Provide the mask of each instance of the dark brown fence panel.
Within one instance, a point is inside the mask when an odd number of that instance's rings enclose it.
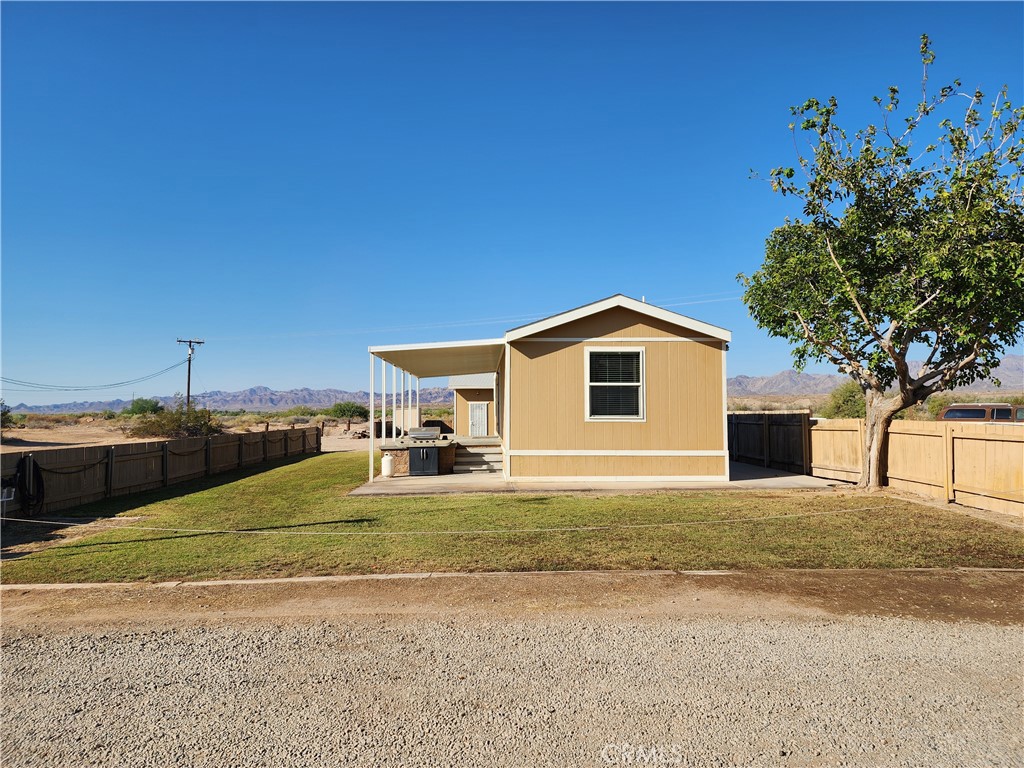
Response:
[[[810,411],[771,411],[767,412],[746,412],[728,413],[728,427],[730,460],[754,464],[796,473],[809,473],[810,467]]]
[[[163,457],[162,442],[142,443],[124,444],[108,447],[108,455],[113,457],[110,495],[125,495],[163,486]]]
[[[300,429],[278,430],[270,432],[219,435],[211,438],[190,438],[178,440],[28,451],[0,454],[0,469],[4,478],[14,477],[20,458],[31,456],[42,472],[45,495],[43,512],[78,506],[116,495],[126,495],[288,456],[316,453],[320,450],[320,430],[316,426]],[[5,505],[5,514],[16,517],[23,509],[19,493]]]
[[[197,437],[176,440],[168,442],[168,483],[171,484],[204,476],[206,472],[206,438]]]
[[[279,431],[275,432],[270,432],[266,434],[267,451],[267,459],[271,460],[285,457],[287,454],[286,449],[287,431]]]
[[[213,474],[238,468],[240,464],[239,453],[239,446],[241,435],[235,434],[227,434],[210,437],[211,451],[211,460],[210,473]]]
[[[241,442],[241,464],[243,467],[264,462],[264,437],[266,433],[243,433],[239,435]]]

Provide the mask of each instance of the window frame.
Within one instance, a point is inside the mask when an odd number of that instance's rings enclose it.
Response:
[[[646,422],[646,347],[640,346],[589,346],[584,346],[584,421],[589,422],[616,422],[639,423]],[[618,382],[612,383],[592,383],[590,375],[591,361],[591,353],[639,353],[639,382],[635,384]],[[639,415],[613,416],[596,416],[591,413],[591,386],[636,386],[639,390],[638,395]]]

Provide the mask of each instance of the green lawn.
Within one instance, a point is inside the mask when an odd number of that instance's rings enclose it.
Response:
[[[82,508],[79,514],[142,516],[134,525],[176,529],[209,529],[277,532],[272,535],[119,529],[69,542],[2,564],[4,583],[173,580],[392,572],[589,569],[752,569],[775,568],[1024,567],[1024,539],[1018,532],[938,508],[886,496],[807,492],[696,492],[614,496],[525,494],[440,496],[411,498],[346,497],[347,491],[364,481],[366,467],[364,454],[326,454],[259,472],[241,472]],[[520,529],[570,528],[608,526],[594,530],[515,532]],[[287,535],[283,532],[330,532],[362,535]],[[770,519],[783,514],[808,516]]]

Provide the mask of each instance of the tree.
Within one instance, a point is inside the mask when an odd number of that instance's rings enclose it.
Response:
[[[864,418],[866,413],[864,392],[856,381],[850,381],[844,383],[831,392],[827,401],[821,412],[824,418]]]
[[[158,413],[164,410],[164,406],[156,399],[138,398],[133,400],[131,404],[122,410],[122,415],[132,415],[153,414]]]
[[[6,405],[3,399],[0,399],[0,429],[8,429],[14,426],[14,419],[10,407]]]
[[[798,153],[798,169],[780,166],[769,173],[774,191],[803,201],[803,219],[788,220],[768,236],[764,264],[751,276],[738,276],[745,287],[744,300],[758,326],[792,342],[796,368],[802,369],[809,360],[829,361],[856,381],[866,396],[866,421],[862,488],[880,488],[886,432],[895,414],[938,392],[988,377],[1005,349],[1021,340],[1024,317],[1024,208],[1022,204],[1023,108],[1013,108],[1005,86],[987,106],[983,92],[963,93],[958,80],[929,95],[928,71],[935,58],[927,35],[920,38],[923,72],[920,103],[898,125],[899,89],[890,85],[886,99],[874,97],[881,119],[849,137],[837,124],[838,105],[834,97],[823,103],[813,98],[792,109],[794,138],[808,136],[811,156]],[[907,356],[913,351],[925,360],[912,368]],[[962,114],[953,106],[961,97],[967,104]]]
[[[180,395],[176,395],[174,409],[161,409],[157,412],[143,414],[128,427],[127,432],[134,437],[155,437],[178,438],[211,436],[222,432],[223,428],[208,409],[197,408],[193,405],[187,405]]]
[[[347,420],[346,430],[351,430],[351,423],[353,418],[368,419],[370,414],[367,407],[353,401],[337,402],[327,411],[328,415],[339,419],[343,418]]]

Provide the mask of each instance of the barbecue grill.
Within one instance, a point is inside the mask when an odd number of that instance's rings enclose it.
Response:
[[[415,427],[407,429],[406,435],[410,440],[418,442],[427,441],[435,441],[441,439],[441,432],[440,427]]]

